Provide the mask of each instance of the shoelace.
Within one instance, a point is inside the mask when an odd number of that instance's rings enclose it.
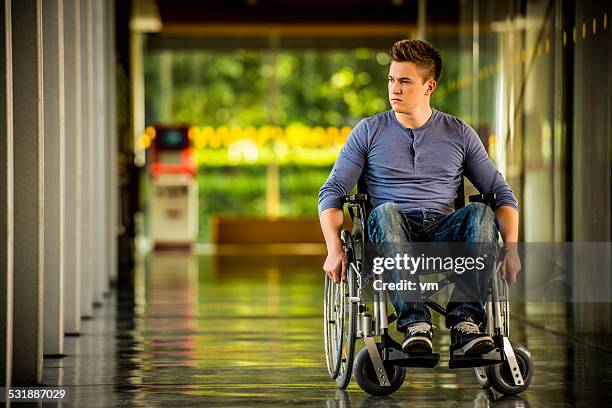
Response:
[[[419,322],[411,325],[407,328],[408,334],[412,335],[419,332],[429,332],[431,329],[431,325],[425,322]]]
[[[471,334],[476,333],[480,333],[479,327],[475,323],[467,321],[462,321],[453,326],[453,329],[459,331],[463,333]]]

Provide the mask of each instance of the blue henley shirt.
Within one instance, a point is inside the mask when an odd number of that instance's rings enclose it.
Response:
[[[496,206],[507,205],[518,209],[518,203],[512,190],[489,158],[476,132],[463,121],[443,112],[434,109],[430,119],[421,127],[412,129],[404,127],[397,119],[391,110],[361,120],[352,130],[338,157],[328,178],[319,191],[318,202],[318,214],[328,208],[342,208],[342,198],[351,192],[365,166],[365,178],[368,194],[374,208],[386,202],[396,202],[404,212],[411,209],[423,209],[449,213],[454,211],[453,203],[464,174],[481,193],[497,193]]]

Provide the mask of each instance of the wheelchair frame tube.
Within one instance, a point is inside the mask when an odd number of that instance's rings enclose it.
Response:
[[[387,307],[386,303],[387,293],[385,290],[378,291],[374,290],[374,305],[375,315],[377,318],[376,330],[375,331],[376,335],[380,335],[382,333],[386,333],[388,326]],[[380,275],[380,279],[384,284],[384,279],[382,275]]]
[[[509,290],[507,281],[504,280],[504,299],[505,309],[504,320],[505,336],[508,337],[510,336],[509,329],[510,312],[509,299]]]
[[[494,321],[492,303],[492,297],[490,294],[487,298],[486,303],[487,325],[487,334],[491,336],[494,334],[493,328],[494,326]]]
[[[380,300],[379,301],[380,325],[381,331],[384,332],[388,329],[387,304],[386,306],[386,293],[385,296],[380,296],[384,298]]]
[[[378,291],[374,291],[373,301],[375,322],[374,333],[376,335],[380,335],[381,329],[380,331],[379,321],[380,323],[379,299],[378,301],[379,296]]]
[[[499,297],[498,274],[502,264],[500,261],[495,267],[495,271],[492,277],[493,282],[492,293],[492,302],[494,317],[494,324],[495,334],[500,335],[502,334],[502,330],[501,307]]]

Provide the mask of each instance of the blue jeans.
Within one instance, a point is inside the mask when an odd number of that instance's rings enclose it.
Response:
[[[405,214],[396,203],[389,202],[376,207],[368,217],[367,226],[369,241],[373,243],[395,243],[406,246],[413,242],[455,242],[478,243],[496,243],[498,239],[498,227],[494,212],[487,205],[480,203],[472,203],[455,212],[448,214],[421,209],[409,210]],[[468,302],[456,301],[452,299],[466,299],[461,293],[462,288],[467,289],[479,288],[480,300],[484,298],[490,277],[492,262],[488,262],[484,271],[471,271],[458,275],[447,309],[445,324],[449,328],[460,320],[470,320],[479,325],[484,323],[486,315],[483,302]],[[397,327],[398,331],[404,331],[407,325],[416,322],[423,321],[431,323],[431,315],[427,306],[422,302],[408,301],[397,291],[388,291],[398,316]],[[400,271],[392,270],[390,274],[390,281],[397,282],[401,281]],[[487,258],[493,261],[494,255]],[[384,256],[395,256],[392,254],[384,254]]]

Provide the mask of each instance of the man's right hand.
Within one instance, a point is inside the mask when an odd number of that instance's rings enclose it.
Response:
[[[334,208],[329,208],[320,213],[320,221],[327,248],[328,255],[324,264],[323,268],[326,273],[334,282],[339,283],[341,279],[345,279],[348,266],[348,259],[342,248],[342,243],[340,238],[343,221],[343,214],[342,209]]]
[[[340,283],[341,279],[344,280],[346,279],[346,272],[348,268],[348,258],[343,250],[339,249],[328,253],[327,257],[323,266],[323,268],[327,275],[336,283]]]

